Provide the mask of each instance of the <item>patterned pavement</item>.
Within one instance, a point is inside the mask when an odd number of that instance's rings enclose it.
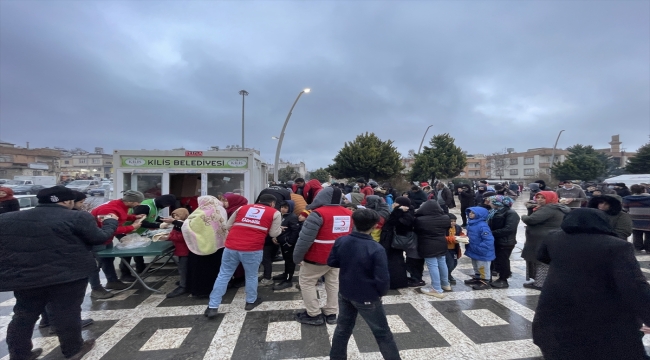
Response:
[[[208,321],[203,315],[208,299],[197,299],[187,296],[170,299],[137,287],[108,300],[90,300],[90,287],[82,307],[84,318],[91,317],[96,323],[82,331],[84,338],[97,338],[96,347],[83,359],[157,359],[327,359],[335,326],[327,325],[316,327],[293,322],[293,314],[304,309],[299,291],[295,287],[277,292],[267,287],[260,287],[260,294],[266,301],[251,312],[244,311],[244,288],[228,290],[216,320]],[[539,293],[522,287],[525,277],[525,265],[520,255],[524,240],[524,227],[520,223],[517,247],[512,256],[513,274],[509,289],[475,291],[461,283],[472,275],[471,262],[464,256],[453,274],[459,283],[443,300],[426,296],[411,288],[391,291],[384,299],[388,320],[403,359],[443,358],[448,359],[541,359],[541,353],[532,341],[531,328]],[[368,326],[360,317],[348,350],[350,359],[382,359]],[[15,300],[12,293],[0,293],[0,360],[8,360],[5,336]],[[33,344],[44,349],[42,359],[63,359],[56,336],[49,335],[49,329],[34,329]],[[165,292],[173,290],[178,279],[176,269],[170,267],[162,270],[160,276],[146,279],[152,285],[166,274],[172,274],[155,287]],[[636,256],[650,282],[650,255]],[[283,271],[282,262],[274,263],[274,275]],[[521,214],[526,214],[521,199],[514,207]],[[643,338],[650,354],[650,335]],[[323,300],[325,293],[321,287],[319,294]]]

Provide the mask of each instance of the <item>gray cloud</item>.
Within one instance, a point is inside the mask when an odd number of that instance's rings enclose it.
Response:
[[[309,169],[328,165],[344,143],[367,131],[395,142],[402,154],[418,146],[424,129],[432,123],[429,135],[448,132],[470,153],[490,153],[509,146],[519,150],[552,145],[559,130],[566,129],[560,147],[581,143],[606,148],[610,135],[620,134],[626,148],[633,151],[647,141],[650,128],[650,3],[644,1],[576,2],[473,2],[164,2],[68,2],[0,1],[0,139],[20,143],[30,141],[33,145],[115,149],[168,149],[182,146],[198,150],[214,145],[240,144],[241,88],[251,92],[246,101],[246,145],[261,149],[263,158],[272,161],[277,143],[270,137],[278,134],[290,105],[303,87],[313,88],[297,105],[286,133],[282,158],[306,161]]]

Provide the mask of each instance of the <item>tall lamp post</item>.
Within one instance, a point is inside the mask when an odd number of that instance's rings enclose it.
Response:
[[[423,142],[430,127],[434,126],[433,125],[429,125],[426,130],[423,136],[419,147],[418,154],[420,153],[423,143]]]
[[[282,130],[278,139],[278,143],[275,156],[274,169],[274,180],[277,184],[278,180],[278,169],[280,153],[285,131],[293,110],[301,96],[305,93],[309,93],[310,89],[308,88],[303,90],[299,93],[290,110],[283,125]]]
[[[244,110],[245,100],[245,96],[249,95],[249,93],[245,90],[241,90],[240,89],[239,94],[242,95],[242,146],[242,150],[244,150],[245,149],[244,144],[245,129],[244,126]]]
[[[551,168],[552,168],[554,164],[555,154],[556,149],[559,139],[561,135],[565,130],[561,130],[558,135],[552,151],[551,162],[550,164]]]

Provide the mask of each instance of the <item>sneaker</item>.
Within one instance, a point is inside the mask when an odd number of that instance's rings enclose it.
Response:
[[[123,290],[129,287],[130,286],[126,284],[119,280],[115,281],[109,281],[105,286],[106,289],[117,290]]]
[[[138,279],[131,275],[123,275],[118,279],[123,282],[132,283],[136,281]]]
[[[42,354],[43,350],[42,348],[34,348],[36,349],[32,349],[31,352],[30,356],[27,358],[25,359],[30,360],[35,360]]]
[[[204,316],[208,318],[209,319],[214,319],[218,314],[218,308],[210,308],[208,307],[204,313]]]
[[[449,292],[453,291],[452,290],[451,286],[442,286],[443,291]]]
[[[272,280],[285,280],[287,279],[287,275],[286,273],[283,273],[276,275],[272,277]]]
[[[495,288],[508,288],[509,286],[508,281],[503,279],[499,279],[491,283],[491,286]]]
[[[491,287],[489,283],[485,280],[479,280],[481,281],[477,284],[471,286],[475,290],[481,290],[490,289]]]
[[[471,279],[466,280],[463,282],[467,285],[471,285],[478,284],[481,282],[480,279],[475,278],[471,278]]]
[[[324,315],[326,323],[330,325],[336,325],[337,323],[337,316],[336,314],[333,314],[329,315]]]
[[[85,340],[82,345],[81,349],[76,354],[69,358],[67,359],[70,360],[80,360],[82,359],[84,355],[91,351],[95,344],[95,339],[91,339],[89,340]]]
[[[430,287],[424,287],[420,288],[420,290],[423,294],[431,296],[442,299],[443,298],[446,296],[444,293],[439,293],[434,289]]]
[[[308,315],[306,311],[304,312],[298,313],[294,315],[295,320],[303,324],[306,324],[315,326],[319,326],[325,324],[325,321],[323,315],[321,314],[318,315],[313,317]]]
[[[260,286],[269,286],[274,284],[274,283],[272,279],[267,279],[263,278],[259,283]]]
[[[187,290],[183,287],[179,286],[171,292],[166,295],[166,298],[174,298],[182,295],[187,293]]]
[[[541,291],[542,288],[538,286],[535,285],[534,282],[530,282],[532,283],[524,283],[523,286],[525,288]]]
[[[410,287],[421,287],[426,285],[427,284],[423,281],[411,281],[409,280],[407,284],[409,288]]]
[[[262,298],[258,296],[256,300],[252,303],[246,303],[245,308],[246,311],[248,311],[252,310],[263,302]]]
[[[107,291],[104,287],[100,287],[92,290],[90,296],[91,298],[102,299],[108,299],[113,297],[115,295]]]
[[[288,280],[285,280],[273,286],[273,290],[277,290],[276,291],[285,289],[290,288],[293,286],[292,281]]]

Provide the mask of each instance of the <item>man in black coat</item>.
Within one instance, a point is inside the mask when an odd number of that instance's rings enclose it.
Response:
[[[47,305],[60,342],[63,355],[70,359],[80,359],[94,347],[94,340],[83,341],[81,334],[81,306],[91,272],[96,271],[96,263],[88,247],[102,244],[111,239],[118,225],[117,218],[110,215],[105,218],[101,229],[97,227],[95,219],[89,212],[71,211],[75,197],[73,191],[62,186],[40,190],[37,196],[39,203],[34,209],[0,215],[0,291],[13,291],[16,299],[13,318],[7,328],[7,343],[11,359],[37,359],[42,349],[32,349],[31,338],[36,321]]]
[[[461,206],[462,227],[467,227],[467,220],[466,209],[475,206],[475,194],[469,185],[463,183],[458,189],[458,195]]]
[[[408,197],[411,201],[411,203],[414,208],[414,209],[418,209],[421,205],[423,203],[427,201],[427,194],[423,191],[416,185],[413,185],[411,189],[412,190],[408,192]]]
[[[605,213],[596,209],[578,208],[566,215],[559,231],[544,239],[538,248],[537,259],[551,266],[541,292],[532,328],[534,343],[539,346],[546,360],[561,359],[617,359],[636,360],[647,359],[642,341],[642,334],[639,330],[643,323],[650,324],[650,288],[635,257],[632,244],[617,238]]]

